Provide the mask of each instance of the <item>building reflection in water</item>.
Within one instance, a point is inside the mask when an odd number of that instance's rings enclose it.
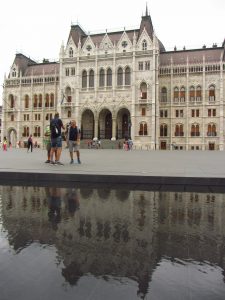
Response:
[[[34,241],[48,245],[54,245],[58,253],[58,260],[63,263],[61,273],[64,279],[71,285],[76,285],[80,278],[88,273],[96,277],[102,276],[106,281],[109,275],[114,278],[128,278],[137,282],[137,297],[144,299],[148,293],[152,277],[160,262],[166,258],[171,261],[175,260],[203,262],[207,261],[220,267],[223,277],[225,266],[225,194],[188,193],[144,191],[98,188],[67,188],[49,187],[45,188],[37,187],[14,187],[2,186],[0,189],[2,201],[2,225],[8,233],[7,237],[11,247],[18,253]]]

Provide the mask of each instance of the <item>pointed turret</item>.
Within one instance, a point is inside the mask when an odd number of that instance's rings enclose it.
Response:
[[[71,28],[70,33],[68,38],[68,42],[71,37],[72,37],[73,40],[76,46],[78,46],[79,40],[82,41],[82,38],[87,37],[87,35],[81,27],[77,24],[78,25],[71,25]]]
[[[154,30],[153,27],[151,17],[148,11],[147,4],[146,5],[146,11],[144,16],[142,16],[142,18],[140,26],[139,37],[144,29],[145,27],[145,29],[149,35],[152,40],[153,38],[153,34]]]
[[[24,76],[24,74],[27,68],[30,64],[38,64],[35,61],[29,58],[23,54],[21,53],[17,53],[15,59],[14,58],[14,63],[18,68],[19,73],[21,71]]]
[[[223,49],[224,47],[223,54],[223,61],[225,61],[225,38],[222,45]]]
[[[61,46],[60,51],[60,55],[59,53],[60,58],[62,58],[64,54],[64,43],[63,40]]]

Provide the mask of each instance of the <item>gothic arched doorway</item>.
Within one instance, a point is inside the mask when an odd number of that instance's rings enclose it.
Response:
[[[130,138],[131,128],[131,122],[130,113],[128,109],[124,108],[123,108],[119,110],[117,116],[117,139]]]
[[[107,109],[104,109],[100,112],[99,117],[99,138],[102,139],[111,139],[112,137],[112,116],[111,112]]]
[[[81,120],[81,139],[93,139],[94,135],[94,116],[93,112],[89,109],[88,109],[83,112]]]
[[[14,128],[10,128],[8,131],[7,137],[9,145],[12,145],[12,147],[16,147],[17,141],[17,133],[15,129]]]

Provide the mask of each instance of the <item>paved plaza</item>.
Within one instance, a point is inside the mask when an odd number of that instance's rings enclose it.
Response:
[[[152,151],[136,150],[130,151],[107,149],[81,149],[81,158],[82,164],[70,164],[68,149],[63,149],[61,160],[65,166],[58,166],[45,164],[46,156],[46,151],[41,149],[34,149],[32,153],[27,153],[27,149],[10,149],[6,152],[0,151],[0,182],[7,181],[13,182],[16,181],[22,181],[28,183],[46,182],[51,183],[55,182],[59,184],[75,182],[92,183],[105,183],[116,184],[120,183],[131,184],[190,185],[210,185],[223,187],[225,184],[225,153],[222,151]]]

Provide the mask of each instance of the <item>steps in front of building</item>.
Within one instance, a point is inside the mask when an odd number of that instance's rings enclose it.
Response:
[[[123,141],[125,140],[119,140],[113,141],[106,139],[101,139],[101,143],[100,148],[103,149],[122,149],[123,147]],[[90,148],[95,149],[99,147],[97,146],[96,148],[96,143],[94,141],[90,140],[81,140],[80,148],[82,149],[86,149]],[[91,147],[91,143],[92,141],[92,145]]]

